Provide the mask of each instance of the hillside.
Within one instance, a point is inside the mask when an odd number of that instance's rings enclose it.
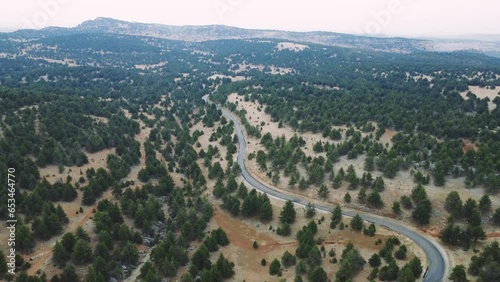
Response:
[[[50,281],[133,281],[158,282],[164,279],[207,282],[220,281],[364,281],[372,279],[387,281],[442,281],[454,270],[469,269],[467,278],[486,281],[498,273],[500,210],[500,60],[477,51],[427,52],[430,41],[360,37],[340,34],[247,30],[221,26],[201,27],[178,27],[133,23],[100,18],[72,28],[51,28],[0,34],[0,172],[0,183],[11,183],[0,188],[0,203],[15,201],[16,210],[0,205],[0,219],[16,218],[16,278],[0,268],[0,279],[37,282]],[[1,245],[0,259],[10,252],[6,244]],[[0,232],[0,241],[7,242],[9,232]]]
[[[157,24],[148,24],[122,21],[109,18],[98,18],[84,22],[73,28],[60,28],[54,27],[46,28],[40,31],[26,30],[16,32],[11,36],[32,37],[48,37],[60,35],[67,35],[77,33],[107,33],[142,36],[194,42],[227,39],[279,39],[341,47],[400,53],[408,53],[420,51],[434,51],[445,52],[465,50],[474,50],[496,56],[500,53],[500,42],[496,40],[485,42],[480,40],[460,39],[451,40],[437,39],[415,39],[359,36],[339,33],[315,31],[311,32],[297,32],[274,30],[264,30],[246,29],[219,25],[205,26],[177,26]]]

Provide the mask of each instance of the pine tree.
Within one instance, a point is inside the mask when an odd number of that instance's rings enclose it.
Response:
[[[351,202],[351,197],[349,193],[347,192],[344,197],[344,202],[348,204]]]
[[[197,267],[196,268],[200,270],[207,267],[207,268],[211,266],[210,258],[210,254],[207,248],[202,244],[196,251],[193,255],[192,260],[193,265]]]
[[[491,200],[488,195],[483,195],[480,200],[479,205],[479,209],[483,214],[487,213],[491,211],[491,207],[492,203]]]
[[[384,205],[384,204],[379,193],[377,191],[373,191],[368,195],[367,200],[368,206],[371,207],[379,209],[383,207]]]
[[[75,269],[71,263],[67,263],[62,272],[60,276],[60,280],[61,282],[68,281],[79,281],[79,279]]]
[[[352,219],[350,224],[352,229],[357,231],[361,231],[363,227],[363,221],[360,215],[358,214],[356,214]]]
[[[423,271],[423,266],[422,268],[421,260],[417,257],[416,256],[409,261],[409,264],[411,267],[415,278],[419,278]]]
[[[282,262],[284,267],[288,267],[296,264],[296,257],[288,252],[287,250],[283,255],[281,259]]]
[[[96,271],[96,270],[93,266],[89,266],[84,282],[104,282],[106,281],[102,275]]]
[[[340,206],[338,205],[336,205],[332,212],[331,222],[330,224],[330,228],[335,228],[336,225],[341,222],[342,218],[342,211]]]
[[[462,265],[456,265],[453,269],[449,277],[449,280],[453,282],[468,282],[466,271],[464,266]]]
[[[322,282],[326,282],[328,281],[327,274],[321,266],[318,266],[311,271],[308,276],[309,280],[309,281]]]
[[[76,242],[76,238],[75,237],[71,232],[67,232],[62,236],[61,241],[62,246],[64,246],[65,250],[69,253],[73,251],[73,248]]]
[[[418,223],[421,224],[427,224],[429,223],[432,210],[431,202],[430,201],[426,199],[418,203],[415,209],[412,214],[413,219]]]
[[[269,267],[269,274],[273,276],[276,276],[274,275],[280,276],[281,274],[281,266],[280,262],[276,259],[274,259],[271,263]]]
[[[308,184],[306,180],[302,177],[299,182],[299,189],[303,190],[307,188],[308,186]]]
[[[396,201],[394,201],[393,204],[392,208],[393,212],[397,215],[400,215],[402,211],[401,210],[400,203]]]
[[[413,272],[409,264],[405,264],[398,273],[397,276],[397,282],[415,282],[416,280],[414,276]]]
[[[371,267],[379,267],[381,264],[381,260],[380,256],[376,253],[374,253],[370,259],[369,258],[368,262]]]
[[[286,223],[291,224],[295,222],[296,216],[296,212],[293,204],[291,201],[287,201],[283,207],[281,212],[280,215],[280,222],[282,223]]]
[[[138,261],[139,257],[139,255],[135,246],[135,245],[129,242],[127,242],[121,253],[121,260],[126,264],[132,265],[136,265]]]
[[[223,255],[224,254],[220,254],[218,259],[215,264],[215,267],[219,276],[223,279],[228,279],[234,276],[235,272],[234,271],[234,263],[232,263],[226,259]]]
[[[316,209],[313,203],[309,202],[306,207],[305,210],[305,216],[306,218],[310,218],[314,217],[314,216],[316,213]]]
[[[268,202],[264,202],[266,203],[263,203],[259,210],[260,220],[265,221],[269,221],[271,220],[273,216],[273,212],[271,204]]]
[[[327,198],[329,193],[329,191],[327,187],[325,186],[327,185],[322,184],[318,190],[317,192],[319,197],[322,198]]]
[[[53,261],[60,267],[64,266],[70,258],[71,256],[70,254],[65,248],[62,244],[57,241],[53,249]]]
[[[366,193],[366,189],[364,188],[363,188],[359,191],[358,196],[358,202],[362,204],[364,204],[366,201],[366,197],[367,197]]]
[[[90,242],[90,237],[88,233],[80,226],[79,226],[76,231],[76,237],[85,241]]]
[[[447,196],[445,200],[445,209],[456,218],[460,218],[462,211],[462,201],[457,191],[451,191]]]
[[[80,239],[78,239],[74,245],[72,257],[75,262],[79,264],[87,263],[91,261],[92,259],[92,250],[88,242],[84,240]]]
[[[24,225],[18,225],[16,231],[16,247],[21,251],[27,252],[34,248],[35,244],[36,244],[33,236],[28,226]]]

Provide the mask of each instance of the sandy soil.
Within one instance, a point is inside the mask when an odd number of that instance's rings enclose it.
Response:
[[[291,282],[295,276],[294,267],[285,268],[282,277],[269,276],[269,263],[276,258],[280,260],[285,251],[294,254],[297,247],[297,242],[293,237],[295,233],[310,221],[304,217],[303,209],[297,208],[297,220],[292,226],[292,235],[285,237],[279,236],[272,230],[279,226],[278,218],[283,202],[273,200],[274,218],[271,222],[264,224],[254,219],[236,219],[231,217],[223,211],[218,210],[215,215],[215,220],[211,223],[210,228],[222,227],[228,235],[230,241],[230,245],[221,249],[221,253],[236,264],[235,270],[236,274],[232,281],[280,281],[284,279]],[[319,213],[313,218],[316,222],[324,215],[325,221],[317,226],[319,230],[315,238],[324,238],[323,245],[327,253],[332,247],[335,251],[338,260],[347,242],[352,242],[366,260],[374,253],[379,251],[383,245],[374,245],[378,239],[384,241],[393,236],[398,237],[409,249],[407,260],[399,262],[401,266],[415,255],[424,258],[423,264],[425,265],[425,257],[419,247],[410,240],[380,227],[375,237],[368,237],[357,232],[352,232],[349,228],[330,230],[329,225],[330,215],[326,213]],[[338,269],[338,264],[330,264],[328,254],[323,260],[322,265],[328,275],[329,279],[335,280],[335,273]],[[357,275],[353,281],[365,281],[371,270],[367,263],[362,272]],[[252,248],[253,241],[257,241],[260,247],[256,250]],[[260,261],[266,259],[268,266],[261,266]],[[350,218],[344,218],[343,222],[349,225]]]
[[[265,114],[263,110],[259,111],[257,109],[260,105],[250,102],[244,102],[243,97],[234,93],[228,96],[227,102],[238,103],[237,108],[238,110],[245,109],[247,112],[247,118],[250,124],[259,128],[262,129],[262,134],[271,133],[275,137],[284,135],[287,140],[291,138],[295,134],[299,135],[306,141],[307,145],[302,149],[308,156],[314,153],[312,149],[315,142],[322,141],[320,142],[338,143],[345,140],[345,136],[344,133],[341,141],[334,141],[328,138],[324,138],[321,133],[317,133],[307,132],[301,133],[285,126],[279,129],[279,123],[271,121],[270,115]],[[256,151],[264,147],[258,143],[261,141],[251,137],[248,139],[249,143],[248,152]],[[346,131],[349,127],[339,126],[334,126],[332,128]],[[262,126],[262,121],[265,124]]]
[[[156,64],[141,64],[135,65],[136,70],[137,69],[146,70],[148,69],[160,67],[165,65],[169,62],[168,61],[164,61]]]
[[[224,78],[228,78],[232,81],[234,82],[239,81],[247,80],[247,77],[243,76],[230,76],[219,74],[215,74],[207,78],[210,80],[216,80],[218,78],[222,79]]]
[[[265,258],[269,264],[274,258],[280,259],[284,252],[288,251],[293,254],[298,244],[293,236],[300,228],[309,222],[304,216],[303,208],[297,206],[297,222],[292,225],[292,236],[285,237],[277,236],[273,230],[279,226],[279,213],[283,205],[282,201],[271,198],[274,212],[274,219],[266,224],[254,219],[233,218],[220,208],[216,208],[214,218],[210,224],[209,229],[221,227],[226,231],[231,242],[229,246],[222,248],[221,253],[236,264],[235,270],[236,274],[232,281],[279,281],[284,278],[291,282],[295,275],[294,266],[284,270],[282,278],[272,277],[268,274],[268,266],[261,266],[260,261]],[[326,219],[323,224],[319,225],[320,229],[317,236],[325,240],[324,245],[327,252],[332,247],[336,250],[338,259],[345,245],[350,241],[360,248],[363,256],[367,259],[382,247],[374,245],[377,239],[385,240],[390,236],[397,236],[410,248],[409,258],[416,254],[421,258],[426,259],[420,248],[411,241],[383,228],[378,228],[376,237],[367,237],[359,233],[353,234],[349,229],[329,231],[330,214],[318,212],[315,218],[317,222],[323,215]],[[217,145],[217,142],[208,142],[209,136],[220,124],[216,123],[213,128],[204,128],[201,122],[193,126],[192,131],[197,129],[206,132],[198,140],[206,151],[208,144]],[[329,264],[328,259],[324,259],[323,266],[327,272],[330,279],[334,279],[338,265]],[[208,189],[207,195],[212,202],[216,203],[217,207],[222,202],[213,198],[211,191],[215,181],[209,179],[207,185]],[[358,275],[354,281],[365,281],[371,269],[367,265],[364,271]],[[280,134],[293,136],[293,131],[285,128],[278,129],[276,123],[271,130],[279,130]],[[257,250],[252,248],[253,241],[257,241],[260,246]],[[225,156],[225,147],[219,145],[221,156]],[[240,176],[236,181],[245,183],[248,187],[252,187]],[[202,171],[206,174],[208,170],[199,162]],[[321,138],[321,136],[310,134],[310,138]],[[253,147],[256,142],[256,138],[250,138]],[[219,254],[214,254],[211,259],[216,259]],[[225,167],[225,160],[220,163]],[[351,219],[344,219],[345,224]],[[316,197],[313,192],[311,198]],[[254,175],[260,178],[259,174]],[[265,130],[269,129],[266,125]]]
[[[483,99],[487,97],[491,100],[488,103],[488,107],[490,111],[490,112],[496,108],[496,106],[492,101],[498,96],[499,96],[500,89],[493,89],[495,90],[490,89],[482,88],[478,86],[469,86],[469,91],[460,92],[460,94],[465,100],[470,99],[465,95],[470,91],[476,95],[478,98]]]
[[[266,184],[288,192],[308,197],[313,201],[321,201],[333,204],[339,203],[344,206],[343,200],[345,193],[349,192],[353,200],[347,207],[394,218],[391,208],[393,202],[399,200],[402,195],[410,195],[415,185],[410,171],[400,171],[394,179],[384,178],[386,190],[380,194],[386,206],[380,210],[369,209],[365,206],[357,203],[357,196],[359,189],[350,192],[345,182],[338,190],[331,189],[327,199],[321,199],[317,196],[316,187],[312,186],[303,191],[296,188],[291,188],[287,185],[289,178],[280,175],[281,179],[279,185],[273,185],[270,179],[265,175],[267,172],[259,170],[256,161],[247,161],[247,168],[253,176]],[[477,201],[485,194],[482,188],[467,189],[464,183],[465,178],[448,178],[445,187],[437,187],[431,183],[425,187],[433,205],[433,212],[430,224],[424,227],[420,227],[420,231],[434,237],[439,242],[439,234],[442,226],[444,226],[449,215],[445,210],[443,204],[448,193],[455,190],[459,192],[462,202],[471,197]],[[232,94],[227,101],[238,102],[238,108],[248,110],[247,118],[252,125],[260,125],[261,120],[266,122],[262,129],[263,134],[269,132],[275,137],[285,135],[287,139],[293,135],[293,130],[286,128],[278,128],[277,123],[270,122],[270,116],[257,111],[257,105],[242,101],[242,97]],[[333,166],[335,171],[342,167],[346,170],[349,165],[353,165],[359,178],[364,172],[364,162],[365,156],[361,156],[356,159],[348,160],[345,156]],[[473,252],[465,252],[451,248],[444,247],[450,259],[450,270],[454,266],[456,261],[470,261]],[[320,134],[305,133],[300,135],[306,140],[307,145],[304,151],[307,155],[314,156],[322,155],[310,150],[313,144],[319,140],[325,141]],[[485,231],[490,239],[487,241],[498,240],[498,229],[483,221]],[[265,149],[256,138],[248,137],[248,153]],[[391,139],[398,132],[387,129],[380,141],[384,144],[392,145]],[[398,219],[411,226],[415,225],[411,218],[411,211],[404,211]],[[490,196],[494,209],[500,206],[500,196]],[[375,170],[372,174],[374,178],[383,174]],[[476,148],[465,140],[464,147]],[[306,175],[304,169],[300,167],[301,175]],[[423,170],[424,175],[431,172]]]
[[[94,225],[93,221],[88,220],[94,215],[93,210],[97,208],[97,203],[90,207],[83,207],[84,213],[75,213],[79,210],[81,201],[82,193],[79,193],[78,197],[73,203],[60,203],[69,219],[69,222],[63,233],[46,241],[37,241],[37,245],[33,251],[32,254],[25,256],[25,260],[29,261],[32,265],[30,269],[28,269],[28,274],[33,275],[39,270],[41,270],[46,273],[48,277],[50,277],[61,272],[55,265],[53,265],[51,260],[52,256],[52,250],[56,242],[59,241],[66,232],[75,232],[78,227],[82,226],[91,236],[95,235],[93,229]],[[107,191],[103,196],[102,199],[110,199],[112,195],[111,191]]]
[[[49,63],[54,63],[66,65],[69,67],[77,67],[79,66],[74,59],[70,59],[66,58],[64,60],[60,60],[43,57],[38,57],[28,56],[29,59],[36,60],[41,60],[45,61]]]
[[[322,85],[314,84],[313,86],[319,89],[324,90],[341,90],[341,88],[336,86],[332,87],[327,85]]]
[[[426,79],[430,82],[436,78],[433,76],[428,75],[424,74],[411,75],[409,72],[406,72],[406,77],[408,78],[412,77],[414,81],[416,81],[420,79]]]
[[[95,153],[91,153],[84,151],[90,163],[84,165],[80,167],[75,166],[69,167],[65,167],[63,173],[59,173],[58,165],[50,165],[43,168],[39,168],[40,176],[45,178],[52,184],[58,181],[65,182],[68,175],[71,176],[73,184],[76,184],[82,175],[86,180],[86,176],[85,172],[92,167],[96,169],[101,167],[106,168],[106,164],[107,156],[115,153],[115,148],[110,149],[106,149]],[[82,184],[86,186],[86,183]]]
[[[60,240],[63,234],[68,231],[73,232],[81,225],[91,236],[95,235],[93,229],[94,223],[90,220],[93,215],[93,211],[97,206],[99,200],[111,199],[112,195],[111,190],[108,190],[92,207],[83,207],[84,213],[77,213],[81,206],[82,195],[81,191],[78,191],[78,197],[72,203],[60,203],[69,219],[69,223],[65,228],[65,232],[46,241],[38,241],[36,246],[33,252],[24,258],[31,261],[32,267],[28,270],[29,274],[33,274],[40,269],[50,277],[61,272],[60,270],[52,264],[51,260],[52,254],[52,249],[56,241]],[[58,181],[66,181],[67,174],[73,178],[74,185],[82,175],[86,178],[85,171],[92,167],[96,169],[101,167],[106,169],[106,165],[107,155],[116,153],[114,148],[94,153],[85,152],[90,162],[82,167],[66,167],[62,173],[59,173],[58,166],[52,165],[40,169],[40,175],[46,178],[50,183],[54,183]],[[145,166],[145,154],[144,143],[148,138],[151,128],[146,127],[142,121],[139,121],[141,130],[139,134],[135,136],[136,140],[141,143],[141,164],[133,167],[132,168],[128,178],[135,181],[136,187],[140,185],[137,176],[140,169]],[[172,175],[176,185],[181,185],[181,178],[178,174],[174,173]],[[163,156],[157,152],[157,158],[161,161],[165,162]],[[143,257],[149,255],[149,250],[147,247],[143,252]],[[87,269],[78,267],[79,273],[82,273]],[[129,220],[128,224],[133,228],[133,223]],[[0,239],[3,239],[4,234],[1,234]],[[144,113],[149,118],[153,117]],[[131,116],[127,112],[126,115]]]
[[[297,52],[299,51],[303,51],[305,49],[310,47],[306,45],[289,42],[281,42],[277,44],[276,49],[277,47],[279,51],[285,50],[289,50]]]
[[[472,142],[472,141],[468,139],[464,139],[464,145],[463,149],[465,153],[466,152],[470,150],[472,150],[477,151],[478,149],[477,145]]]

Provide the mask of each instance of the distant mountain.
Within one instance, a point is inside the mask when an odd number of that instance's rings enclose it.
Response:
[[[297,32],[273,30],[266,30],[246,29],[219,25],[197,26],[178,26],[129,22],[108,18],[102,17],[87,21],[73,28],[50,27],[40,30],[19,30],[10,35],[31,38],[48,37],[80,33],[107,33],[142,36],[194,42],[225,39],[248,39],[252,38],[269,39],[279,39],[307,43],[312,43],[333,46],[389,52],[404,53],[412,53],[420,51],[446,51],[473,50],[492,55],[500,55],[500,40],[487,42],[483,42],[476,40],[457,39],[453,40],[437,39],[413,39],[398,37],[381,37],[359,36],[339,33],[315,31],[311,32]]]

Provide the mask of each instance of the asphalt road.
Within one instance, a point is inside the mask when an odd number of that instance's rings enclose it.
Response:
[[[349,210],[342,210],[343,215],[353,217],[358,213],[364,220],[386,228],[408,237],[419,245],[423,250],[427,257],[428,267],[427,272],[424,265],[424,276],[423,281],[428,282],[435,282],[444,281],[447,271],[447,260],[446,255],[442,249],[431,239],[429,239],[402,225],[393,220],[370,214]],[[243,178],[251,185],[258,190],[276,198],[286,201],[289,200],[298,205],[306,206],[309,201],[299,196],[289,195],[265,185],[254,178],[250,174],[247,170],[244,162],[246,153],[247,144],[242,129],[241,125],[236,117],[228,111],[221,109],[224,116],[234,123],[239,142],[239,149],[237,161],[241,168]],[[326,205],[315,205],[316,209],[329,212],[333,211],[333,207]]]

